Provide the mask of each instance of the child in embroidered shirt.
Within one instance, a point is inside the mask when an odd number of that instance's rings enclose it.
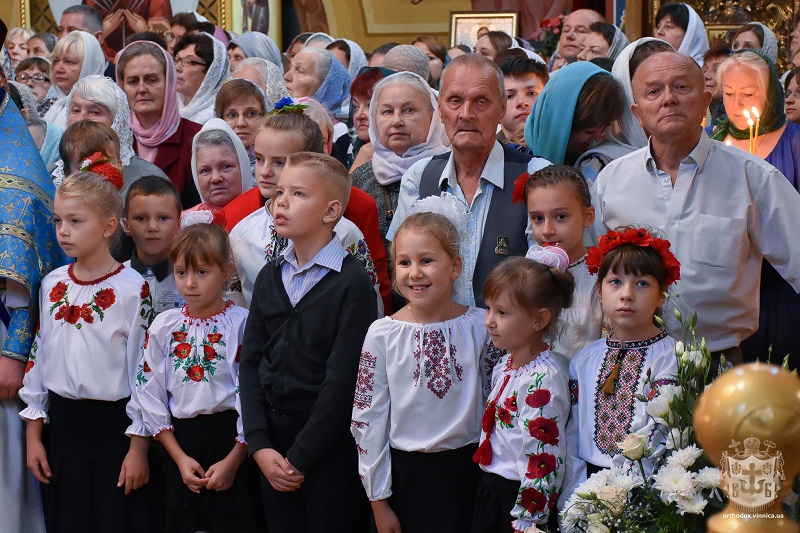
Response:
[[[248,311],[223,299],[223,286],[233,270],[227,236],[223,228],[210,224],[197,224],[182,230],[171,249],[169,256],[178,289],[187,303],[182,309],[167,310],[156,317],[149,329],[137,378],[136,398],[141,406],[146,427],[163,446],[172,458],[168,463],[166,485],[167,531],[259,531],[256,509],[257,479],[253,468],[241,468],[247,455],[238,408],[238,386],[239,352]]]
[[[559,313],[573,303],[574,280],[566,270],[571,262],[562,248],[533,246],[525,258],[509,258],[490,273],[483,290],[487,307],[486,326],[496,347],[509,352],[494,369],[492,380],[493,386],[482,422],[481,444],[474,458],[484,471],[475,508],[473,533],[522,532],[534,524],[545,525],[555,504],[563,478],[566,449],[564,439],[565,427],[569,412],[568,374],[565,361],[550,353],[546,340],[555,331]]]
[[[272,208],[277,234],[291,241],[278,259],[267,263],[256,278],[243,344],[240,372],[242,411],[246,440],[262,472],[262,497],[269,533],[339,530],[357,533],[368,530],[368,505],[358,478],[356,445],[348,431],[362,341],[371,322],[377,318],[377,304],[371,281],[360,263],[344,249],[334,231],[350,195],[350,178],[344,166],[332,157],[310,152],[292,153],[278,179]]]
[[[593,224],[595,216],[587,183],[578,170],[570,166],[552,165],[530,174],[523,174],[519,179],[524,181],[523,195],[528,209],[533,233],[539,244],[557,246],[565,250],[569,257],[569,271],[575,281],[574,305],[563,311],[558,334],[552,340],[551,352],[567,359],[574,357],[582,348],[600,337],[602,330],[602,313],[594,287],[594,278],[590,275],[586,266],[586,247],[583,239],[585,230]]]
[[[655,450],[655,458],[663,448],[664,440],[652,418],[645,412],[646,403],[636,400],[636,394],[651,399],[660,393],[672,395],[670,388],[676,384],[677,362],[674,352],[675,341],[654,323],[654,316],[665,301],[665,290],[680,277],[680,265],[670,250],[668,241],[654,237],[646,229],[630,227],[619,231],[612,231],[600,238],[598,246],[589,250],[587,261],[590,272],[597,273],[596,289],[604,312],[613,327],[610,336],[588,345],[571,360],[569,371],[572,402],[571,415],[567,428],[568,458],[566,476],[560,506],[568,499],[576,486],[599,469],[619,466],[636,467],[621,455],[618,445],[632,432],[648,437],[648,448]],[[652,458],[644,458],[645,470],[651,470]]]
[[[27,421],[27,464],[38,480],[50,487],[45,511],[48,531],[128,530],[136,524],[143,527],[146,494],[136,490],[147,482],[147,435],[136,400],[130,398],[135,382],[136,369],[152,307],[148,286],[137,272],[116,262],[108,250],[123,208],[119,190],[122,184],[122,173],[95,154],[91,172],[79,172],[66,178],[55,195],[54,212],[57,239],[62,249],[76,262],[57,269],[44,278],[41,287],[39,329],[30,356],[20,397],[28,405],[19,415]],[[49,422],[49,444],[45,447],[40,436],[45,422]]]
[[[485,397],[483,376],[500,355],[491,345],[484,325],[485,310],[461,305],[452,300],[453,283],[461,273],[462,261],[459,254],[460,228],[465,228],[470,216],[452,195],[419,200],[400,226],[392,243],[395,287],[409,302],[392,316],[380,319],[372,324],[363,345],[351,426],[359,451],[359,472],[368,497],[371,501],[378,532],[411,531],[469,532],[480,471],[471,461],[479,436],[480,416]]]
[[[180,218],[181,208],[179,194],[171,182],[158,176],[144,176],[132,184],[126,195],[122,221],[125,233],[132,238],[135,246],[130,259],[124,263],[140,273],[148,283],[153,300],[155,314],[171,309],[182,307],[185,303],[177,288],[172,270],[169,263],[169,252],[180,229]]]

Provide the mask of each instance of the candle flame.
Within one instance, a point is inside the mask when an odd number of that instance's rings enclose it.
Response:
[[[725,144],[729,146],[731,146],[731,144],[732,144],[730,140],[729,139],[725,141]]]
[[[750,112],[746,109],[744,109],[743,112],[743,114],[748,120],[752,118],[751,117]]]
[[[754,121],[750,118],[748,118],[748,125],[751,127],[755,126],[754,125]]]
[[[760,116],[759,112],[756,107],[752,107],[752,112],[753,114],[757,119],[761,117]]]

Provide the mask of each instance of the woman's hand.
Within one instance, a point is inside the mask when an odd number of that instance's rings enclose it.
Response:
[[[206,487],[209,490],[222,491],[229,489],[232,485],[235,479],[236,473],[246,458],[247,452],[247,447],[237,442],[226,458],[214,464],[206,471],[205,476],[208,480]]]

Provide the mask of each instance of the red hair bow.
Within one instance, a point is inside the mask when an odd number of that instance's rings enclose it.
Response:
[[[81,171],[86,171],[99,174],[106,178],[118,191],[122,189],[123,185],[123,175],[119,168],[111,164],[110,159],[100,152],[96,152],[88,158],[84,160],[81,167]]]
[[[513,203],[519,203],[526,204],[526,199],[524,193],[525,186],[530,176],[529,172],[524,172],[517,178],[515,182],[513,191],[512,196]]]

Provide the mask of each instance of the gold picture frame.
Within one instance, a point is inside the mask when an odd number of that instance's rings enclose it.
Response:
[[[474,48],[478,31],[481,27],[485,27],[492,31],[502,31],[516,38],[518,27],[518,14],[514,12],[451,12],[450,33],[450,47],[462,44]]]
[[[54,20],[49,0],[18,0],[15,11],[17,16],[18,26],[31,28],[38,32],[44,32],[57,33],[58,21]],[[233,0],[198,0],[197,11],[213,23],[225,29],[233,29]],[[80,4],[82,0],[74,0],[71,4]]]

